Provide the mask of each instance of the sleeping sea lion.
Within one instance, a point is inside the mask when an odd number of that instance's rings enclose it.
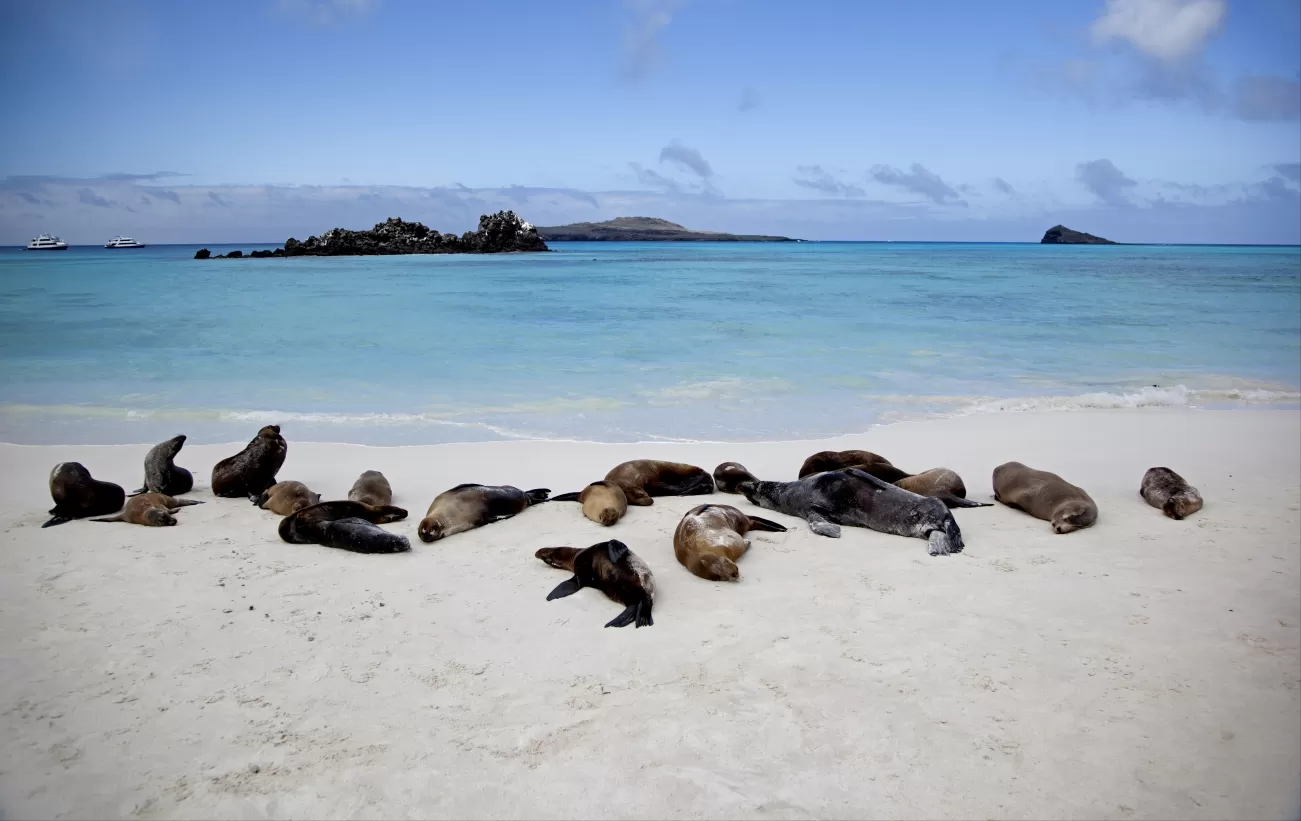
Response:
[[[389,482],[381,472],[373,470],[367,470],[360,475],[353,485],[348,494],[348,499],[372,506],[381,506],[390,505],[392,501],[392,490]]]
[[[916,494],[941,499],[949,509],[992,506],[988,503],[982,503],[966,500],[966,487],[956,472],[945,468],[935,468],[919,474],[911,474],[895,466],[883,457],[867,451],[857,450],[841,451],[823,451],[806,459],[799,473],[800,478],[819,472],[855,467],[883,481],[896,485]]]
[[[1154,467],[1145,472],[1139,493],[1151,506],[1160,508],[1165,515],[1176,520],[1181,520],[1190,514],[1199,511],[1203,505],[1203,500],[1198,490],[1190,485],[1178,474],[1166,467]]]
[[[285,462],[287,444],[277,424],[262,427],[257,435],[240,453],[222,460],[214,466],[212,474],[212,490],[215,495],[223,497],[236,497],[258,495],[276,483],[276,474]]]
[[[630,505],[647,506],[652,504],[654,496],[676,496],[705,495],[713,492],[714,486],[710,475],[701,468],[686,464],[652,460],[634,460],[619,464],[608,472],[604,479],[619,486],[624,492]]]
[[[405,519],[408,511],[390,506],[371,506],[353,501],[328,501],[300,509],[282,520],[277,531],[282,541],[298,544],[315,544],[362,553],[395,553],[410,550],[410,544],[406,537],[382,529],[377,525]]]
[[[421,540],[428,543],[516,515],[528,507],[548,501],[549,489],[543,488],[524,491],[512,486],[490,486],[468,483],[455,487],[438,495],[428,509],[426,517],[419,524],[418,535]]]
[[[155,446],[147,453],[144,462],[145,477],[143,487],[133,492],[133,496],[148,492],[174,496],[189,492],[193,487],[193,477],[189,470],[174,465],[173,460],[182,447],[187,437],[183,435],[178,435]]]
[[[622,542],[613,540],[584,549],[569,547],[540,548],[534,555],[551,566],[573,572],[574,576],[556,587],[547,597],[548,601],[569,596],[584,587],[596,588],[612,600],[625,605],[625,610],[604,627],[623,627],[635,621],[636,627],[653,625],[652,610],[655,589],[653,577],[647,565]]]
[[[731,505],[702,504],[687,512],[677,526],[673,539],[675,555],[679,562],[695,575],[705,579],[717,581],[737,581],[740,575],[735,561],[750,548],[750,542],[742,537],[750,530],[777,532],[786,532],[786,526],[759,517],[749,516]]]
[[[799,479],[815,473],[831,471],[851,467],[863,467],[871,465],[883,465],[881,471],[871,473],[886,482],[893,482],[909,474],[896,468],[891,472],[892,464],[888,459],[872,452],[861,450],[846,450],[844,451],[824,451],[813,454],[804,461],[798,474]],[[892,478],[893,472],[898,474]]]
[[[1050,521],[1056,534],[1064,534],[1093,525],[1098,517],[1097,505],[1084,490],[1067,482],[1054,473],[1032,469],[1019,462],[1007,462],[993,470],[993,487],[996,500],[1040,519]]]
[[[173,526],[177,524],[174,514],[183,506],[203,504],[201,500],[178,499],[166,494],[150,492],[128,498],[121,513],[114,517],[91,519],[96,522],[124,522],[151,527]]]
[[[259,495],[249,497],[261,509],[269,510],[282,516],[288,516],[302,509],[320,503],[321,494],[312,492],[304,483],[288,480],[279,482],[264,491]]]
[[[589,484],[583,491],[576,493],[567,493],[552,497],[549,501],[577,501],[581,503],[584,516],[593,521],[609,527],[619,521],[626,512],[628,506],[627,497],[619,486],[603,480]]]
[[[737,462],[725,462],[718,465],[713,472],[713,478],[719,491],[725,493],[740,493],[739,484],[745,481],[757,481],[757,477],[750,473],[744,466]]]
[[[54,466],[49,477],[49,489],[55,505],[49,512],[54,517],[43,524],[42,528],[62,524],[75,519],[114,513],[122,508],[126,496],[122,487],[113,483],[95,480],[82,464],[74,462],[65,462]]]

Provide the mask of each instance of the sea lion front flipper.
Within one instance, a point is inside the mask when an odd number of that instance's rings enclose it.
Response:
[[[967,499],[948,493],[938,493],[933,496],[942,501],[949,509],[962,508],[971,508],[989,506],[994,506],[990,503],[982,503]]]
[[[841,535],[841,529],[839,525],[832,522],[820,512],[816,510],[812,510],[808,514],[806,518],[811,530],[816,534],[832,538],[839,538]]]
[[[649,600],[645,600],[638,604],[636,627],[647,626],[653,626],[654,622],[651,613],[653,603]]]
[[[749,516],[750,526],[750,530],[777,532],[787,532],[787,528],[779,523],[759,517]]]
[[[559,585],[550,592],[547,597],[548,601],[569,596],[577,592],[583,587],[577,575]]]
[[[579,498],[582,492],[573,492],[561,494],[556,496],[550,497],[549,501],[575,502],[579,501]]]
[[[550,488],[537,488],[525,491],[525,495],[528,497],[530,505],[535,505],[549,501]]]
[[[66,523],[72,521],[72,517],[58,515],[54,516],[40,527],[45,528]]]

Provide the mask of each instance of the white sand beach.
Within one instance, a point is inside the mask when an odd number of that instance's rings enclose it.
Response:
[[[201,505],[180,510],[174,529],[76,521],[47,530],[47,473],[57,461],[80,460],[98,478],[138,487],[147,446],[0,447],[0,813],[3,817],[114,818],[1297,818],[1301,803],[1301,412],[1144,410],[986,415],[893,425],[834,441],[751,444],[607,444],[519,442],[391,448],[299,443],[288,424],[289,456],[279,475],[340,499],[363,469],[383,470],[411,519],[388,527],[413,539],[409,554],[365,556],[277,539],[277,517],[244,501],[213,498],[207,481],[212,464],[244,445],[186,446],[176,461],[194,471]],[[755,511],[741,496],[661,498],[608,529],[583,519],[578,504],[545,504],[511,519],[428,546],[415,539],[416,525],[435,494],[463,481],[574,491],[626,458],[663,458],[712,467],[736,459],[765,479],[793,479],[803,458],[819,449],[869,448],[911,471],[946,465],[963,475],[971,498],[991,502],[991,469],[1014,458],[1086,487],[1101,507],[1097,526],[1059,537],[1047,523],[1002,506],[957,511],[966,553],[931,558],[924,542],[847,527],[839,541],[813,535],[801,521],[768,512],[791,531],[754,534],[736,585],[694,578],[675,561],[670,537],[682,513],[707,499]],[[586,546],[612,537],[624,541],[653,568],[659,589],[652,628],[603,629],[621,607],[591,590],[548,603],[545,595],[567,576],[532,557],[544,545]],[[1183,522],[1167,519],[1136,492],[1145,469],[1169,465],[1202,491],[1206,508]]]

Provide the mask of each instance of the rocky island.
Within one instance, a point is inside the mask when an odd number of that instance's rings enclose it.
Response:
[[[551,227],[537,227],[538,234],[546,241],[618,241],[633,242],[656,241],[754,242],[787,242],[798,241],[787,237],[758,235],[738,235],[726,233],[693,230],[660,218],[640,217],[621,217],[602,222],[587,222]]]
[[[1110,240],[1086,233],[1073,230],[1061,225],[1056,225],[1048,230],[1041,240],[1041,244],[1119,244]]]
[[[290,237],[283,247],[272,250],[256,250],[246,255],[238,249],[223,255],[212,255],[206,247],[195,253],[195,259],[243,258],[376,255],[479,253],[542,252],[550,250],[532,225],[522,220],[512,211],[504,211],[491,215],[481,215],[477,230],[460,234],[442,234],[418,222],[406,222],[399,218],[390,218],[369,230],[357,231],[335,228],[301,242]]]

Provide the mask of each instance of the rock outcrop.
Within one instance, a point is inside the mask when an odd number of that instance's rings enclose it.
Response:
[[[786,242],[797,241],[786,237],[759,235],[738,235],[725,233],[693,230],[660,218],[640,217],[622,217],[606,221],[594,223],[578,223],[560,226],[537,228],[539,235],[546,241],[622,241],[633,242],[656,241],[755,242]]]
[[[1113,241],[1086,233],[1072,230],[1062,225],[1056,225],[1048,230],[1041,240],[1041,244],[1118,244]]]

